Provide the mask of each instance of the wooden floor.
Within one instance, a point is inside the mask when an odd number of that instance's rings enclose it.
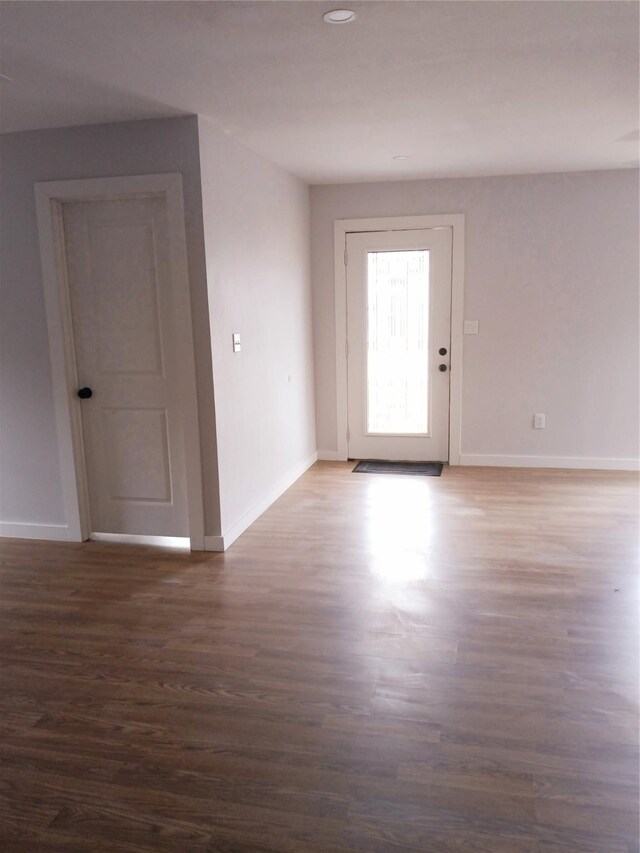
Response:
[[[638,493],[636,476],[624,473],[446,468],[442,478],[352,474],[345,463],[319,463],[300,480],[224,555],[197,555],[105,544],[49,544],[5,539],[0,580],[0,850],[4,853],[116,851],[436,851],[627,853],[638,850],[637,731]]]

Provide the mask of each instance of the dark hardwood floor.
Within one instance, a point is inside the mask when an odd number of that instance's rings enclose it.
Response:
[[[3,540],[0,585],[0,848],[3,853],[84,853],[88,851],[365,851],[442,851],[624,853],[638,850],[638,577],[638,477],[627,473],[447,468],[441,478],[351,474],[347,464],[321,462],[308,472],[225,555],[185,553],[93,543],[61,544]]]

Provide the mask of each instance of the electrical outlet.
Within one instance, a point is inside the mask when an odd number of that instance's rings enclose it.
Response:
[[[241,351],[241,341],[239,333],[233,333],[233,352],[236,353]]]
[[[538,414],[534,414],[533,421],[533,425],[534,429],[545,429],[545,414],[536,413]]]

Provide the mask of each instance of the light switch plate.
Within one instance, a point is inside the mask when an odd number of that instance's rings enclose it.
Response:
[[[464,335],[477,335],[479,327],[479,320],[464,320],[463,331]]]
[[[241,351],[241,341],[239,333],[233,333],[233,352],[236,353]]]

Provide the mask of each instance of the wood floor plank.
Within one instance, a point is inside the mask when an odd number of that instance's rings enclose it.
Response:
[[[638,853],[638,477],[628,473],[451,468],[438,478],[351,474],[351,465],[318,462],[224,554],[198,554],[102,543],[54,543],[5,540],[0,544],[0,850],[4,853],[242,853],[252,851],[478,853]]]

